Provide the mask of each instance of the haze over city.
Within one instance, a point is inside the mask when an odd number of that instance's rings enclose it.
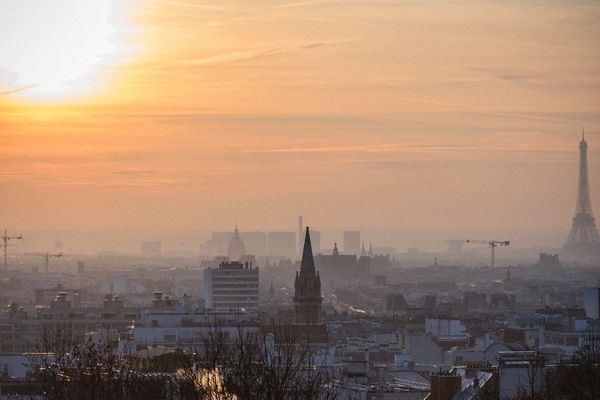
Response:
[[[245,228],[289,228],[299,212],[324,227],[463,229],[501,230],[543,228],[567,233],[576,193],[577,143],[584,125],[590,144],[590,170],[597,170],[600,160],[598,65],[599,7],[593,2],[403,2],[271,1],[219,2],[148,1],[98,2],[92,7],[76,1],[62,1],[60,7],[37,1],[5,2],[0,5],[0,72],[3,180],[1,221],[14,230],[131,230],[230,229],[236,221]],[[591,188],[600,188],[600,174],[591,174]],[[591,196],[597,210],[599,196]]]
[[[600,398],[600,236],[593,210],[600,213],[600,2],[593,0],[427,0],[0,0],[0,319],[0,400],[163,400],[595,400]]]

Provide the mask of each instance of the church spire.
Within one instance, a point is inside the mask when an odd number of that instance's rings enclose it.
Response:
[[[364,256],[366,256],[366,253],[364,239],[362,243],[361,253],[361,257]]]
[[[296,322],[304,324],[314,324],[320,322],[320,314],[322,298],[321,293],[321,281],[318,272],[316,273],[310,237],[309,229],[307,226],[303,251],[299,273],[296,273],[294,298],[295,308]]]
[[[301,263],[300,273],[301,277],[303,274],[314,274],[315,272],[314,260],[313,255],[312,248],[309,231],[309,227],[306,227],[306,231],[303,251]]]
[[[339,255],[339,251],[337,246],[337,242],[334,243],[333,256],[337,256]]]
[[[372,243],[370,240],[369,245],[368,256],[371,257],[373,257],[373,252]]]

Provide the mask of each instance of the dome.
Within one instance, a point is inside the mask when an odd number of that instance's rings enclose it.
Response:
[[[246,248],[243,241],[240,237],[238,227],[236,226],[234,233],[229,243],[227,251],[227,256],[232,260],[238,261],[242,256],[242,255],[246,254]]]

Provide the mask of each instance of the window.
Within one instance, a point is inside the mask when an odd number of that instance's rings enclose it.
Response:
[[[578,346],[578,338],[574,337],[570,337],[566,339],[566,345],[569,346]]]
[[[175,342],[176,340],[176,335],[164,335],[164,342]]]

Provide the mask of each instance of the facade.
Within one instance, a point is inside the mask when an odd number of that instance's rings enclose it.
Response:
[[[586,316],[587,318],[596,319],[596,320],[600,318],[600,288],[596,287],[594,288],[589,288],[585,289],[584,294],[584,305]]]
[[[572,227],[566,242],[563,247],[562,254],[565,258],[577,261],[587,261],[600,259],[600,238],[592,211],[588,173],[587,152],[588,145],[583,136],[579,146],[580,152],[579,177],[578,192],[576,207],[576,212],[572,222]]]
[[[321,306],[322,301],[321,290],[321,282],[319,274],[315,268],[310,237],[309,228],[307,227],[301,263],[300,272],[296,272],[294,301],[295,307],[295,319],[297,324],[316,324],[320,322]]]
[[[506,352],[500,352],[498,356],[499,368],[499,385],[498,390],[500,400],[515,398],[521,392],[529,393],[532,391],[538,392],[542,386],[543,380],[546,373],[546,361],[544,357],[533,351],[510,351]]]
[[[431,318],[426,318],[425,323],[425,333],[431,334],[437,336],[458,336],[466,334],[466,328],[460,320],[439,319]]]
[[[133,339],[136,350],[141,350],[155,348],[172,348],[191,347],[196,351],[202,351],[202,340],[217,328],[224,334],[225,338],[236,338],[240,328],[249,333],[258,333],[258,325],[250,319],[247,312],[236,310],[228,312],[212,312],[201,306],[194,309],[192,296],[184,296],[183,302],[173,300],[159,292],[155,292],[155,297],[151,307],[142,314],[141,319],[137,322],[133,331]]]
[[[345,231],[343,234],[344,244],[343,251],[347,254],[359,255],[361,251],[360,231]]]
[[[317,267],[322,274],[322,279],[327,282],[337,282],[347,280],[354,280],[360,278],[366,278],[369,274],[371,261],[371,257],[362,255],[359,259],[355,254],[340,254],[336,243],[331,255],[319,254],[315,257],[315,263]]]
[[[232,261],[234,262],[222,262],[218,268],[206,268],[204,271],[204,294],[207,308],[216,311],[226,311],[243,309],[249,312],[257,312],[259,304],[258,297],[259,293],[259,269],[248,262],[245,263]]]
[[[21,352],[34,350],[45,329],[63,329],[68,328],[76,339],[83,339],[87,333],[103,329],[110,329],[120,333],[128,331],[131,325],[140,319],[141,311],[138,307],[125,307],[122,300],[117,296],[110,294],[106,295],[101,307],[82,307],[74,306],[68,298],[68,292],[60,292],[54,301],[47,307],[38,308],[35,316],[29,314],[22,308],[13,303],[0,320],[0,352]]]

